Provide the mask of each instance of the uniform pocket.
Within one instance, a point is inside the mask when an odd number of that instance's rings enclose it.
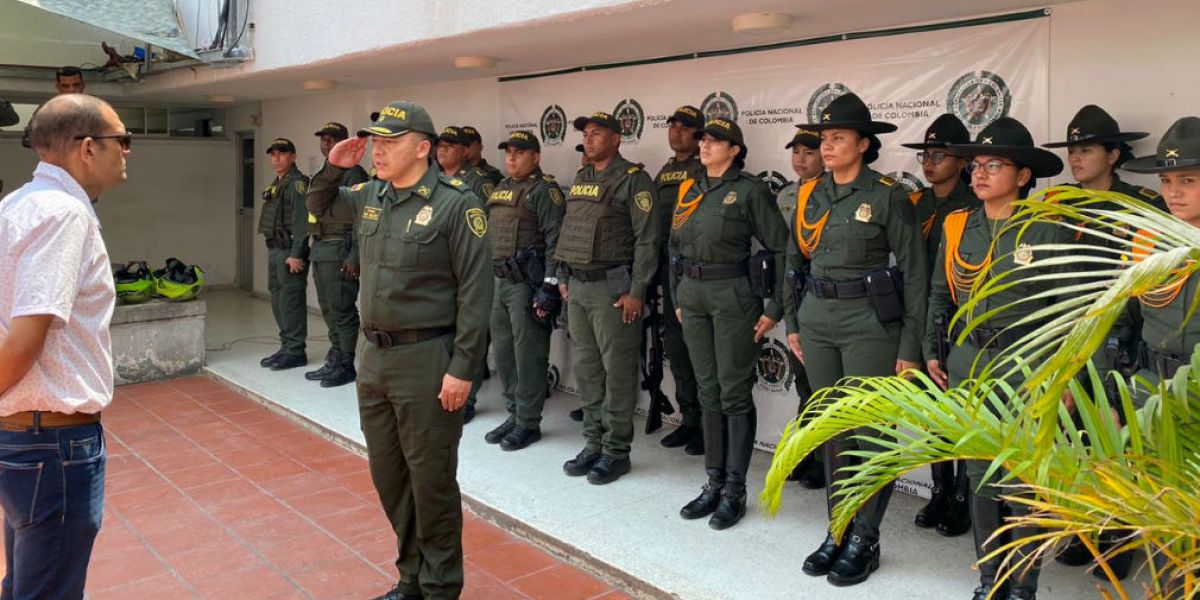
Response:
[[[448,258],[448,248],[437,229],[427,228],[420,229],[402,234],[395,248],[386,248],[384,262],[401,270],[422,270],[431,268]]]
[[[870,252],[872,247],[879,243],[875,240],[883,233],[881,227],[870,223],[850,222],[842,232],[846,240],[846,266],[870,267],[875,265],[869,264]]]
[[[722,206],[721,214],[723,221],[722,233],[724,239],[735,239],[749,235],[750,229],[749,222],[749,218],[744,207],[736,204]]]

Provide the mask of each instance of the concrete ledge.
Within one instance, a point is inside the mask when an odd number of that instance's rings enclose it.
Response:
[[[156,300],[144,304],[119,306],[114,311],[110,329],[112,337],[116,386],[137,383],[198,373],[203,366],[205,357],[205,318],[207,307],[204,301],[170,302]]]

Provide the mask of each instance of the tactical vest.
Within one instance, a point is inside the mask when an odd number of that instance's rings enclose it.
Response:
[[[263,234],[269,239],[277,239],[291,236],[290,228],[290,216],[293,208],[290,202],[283,193],[287,186],[293,184],[294,179],[289,173],[277,179],[267,190],[269,197],[265,200],[260,217],[258,231]]]
[[[518,249],[533,246],[544,250],[545,242],[539,228],[538,215],[525,206],[525,198],[544,180],[539,176],[531,176],[519,182],[508,179],[504,180],[491,194],[486,203],[489,231],[488,236],[492,244],[494,259],[514,257]]]
[[[616,196],[616,192],[640,167],[635,165],[626,169],[609,168],[596,180],[581,180],[577,178],[568,193],[565,214],[557,246],[556,258],[573,265],[604,264],[627,264],[633,261],[635,240],[628,203]]]
[[[345,223],[333,223],[320,221],[313,215],[309,212],[308,216],[306,230],[308,234],[317,238],[336,237],[350,237],[353,228],[353,224]],[[343,175],[339,183],[344,186],[345,178],[352,172],[348,169]],[[314,179],[321,173],[319,172],[312,177]]]

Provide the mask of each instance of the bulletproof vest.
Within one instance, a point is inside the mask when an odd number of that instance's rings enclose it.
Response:
[[[308,215],[306,229],[309,235],[323,238],[340,236],[345,237],[349,237],[353,228],[353,224],[345,223],[333,223],[320,221],[310,213]],[[346,170],[339,184],[344,187],[346,178],[353,172],[350,170]],[[327,164],[322,168],[329,168]],[[320,174],[319,171],[313,178]]]
[[[486,203],[488,222],[488,236],[491,241],[494,259],[514,257],[518,249],[533,246],[544,249],[545,243],[538,226],[538,215],[525,206],[525,199],[543,180],[541,176],[532,175],[521,182],[504,179],[491,194]]]
[[[624,264],[633,262],[635,239],[628,204],[624,199],[615,197],[617,190],[624,185],[629,176],[641,169],[637,165],[626,168],[614,165],[601,173],[599,179],[577,177],[566,198],[566,210],[557,244],[557,258],[570,264],[583,265],[596,263],[613,264]]]
[[[290,201],[286,199],[285,191],[287,186],[292,184],[293,178],[290,172],[281,177],[277,177],[273,184],[267,188],[264,198],[264,204],[260,217],[258,231],[270,239],[292,236],[289,229],[291,212],[293,208]]]

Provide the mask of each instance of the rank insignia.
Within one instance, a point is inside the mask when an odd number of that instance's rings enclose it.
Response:
[[[1013,262],[1017,265],[1022,266],[1026,266],[1032,263],[1033,259],[1033,251],[1031,245],[1022,243],[1024,244],[1019,244],[1014,254]]]
[[[421,185],[416,192],[420,196],[428,198],[430,195],[431,191],[429,187],[425,185]]]
[[[872,212],[872,206],[868,203],[862,203],[857,209],[855,213],[855,219],[860,222],[867,223],[871,222]]]
[[[635,196],[635,202],[638,208],[644,212],[649,212],[652,208],[653,202],[651,193],[647,191],[640,191]]]
[[[472,233],[481,238],[487,233],[487,223],[486,216],[483,210],[479,208],[470,208],[465,212],[465,216],[468,226]]]
[[[352,192],[357,192],[361,190],[365,187],[366,183],[367,182],[361,182],[363,183],[358,183],[352,186],[351,189]]]
[[[414,219],[414,223],[418,225],[425,226],[430,223],[432,216],[432,210],[431,206],[427,205],[420,209]]]

